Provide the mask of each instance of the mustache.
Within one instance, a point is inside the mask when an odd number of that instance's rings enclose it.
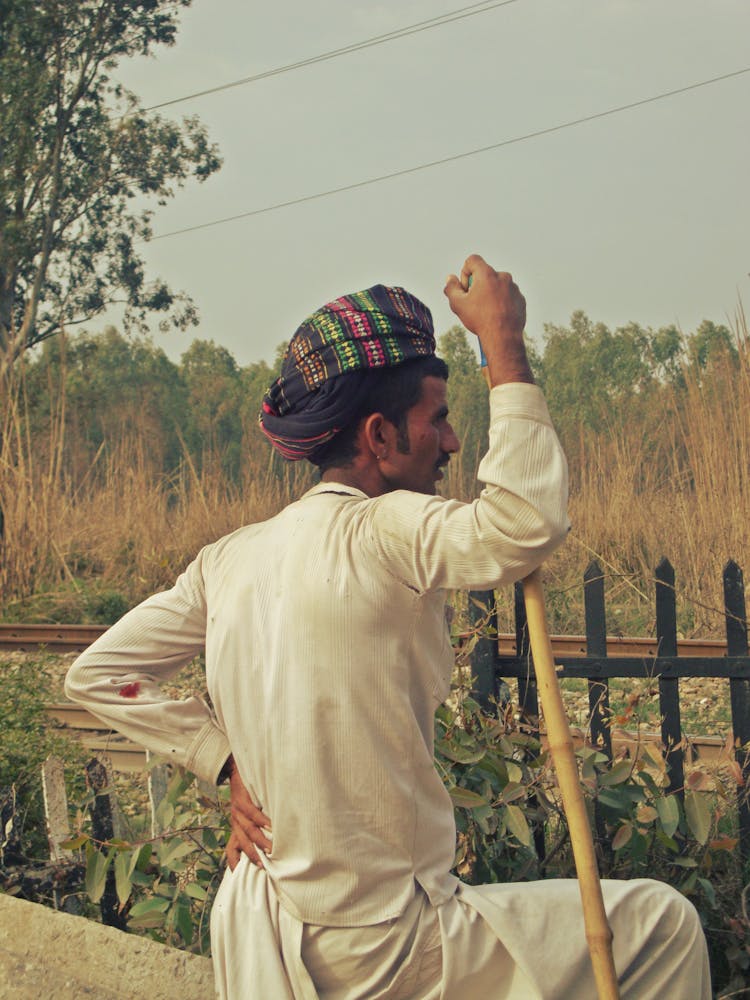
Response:
[[[436,467],[440,468],[448,465],[451,457],[449,453],[441,453],[440,457],[436,463]]]

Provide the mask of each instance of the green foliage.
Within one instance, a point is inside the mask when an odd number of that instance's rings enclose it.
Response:
[[[700,912],[709,943],[716,985],[740,986],[750,962],[750,921],[736,903],[747,877],[737,856],[736,788],[733,781],[727,786],[697,766],[687,774],[684,801],[669,791],[665,764],[660,754],[644,747],[635,755],[610,762],[599,750],[586,746],[577,751],[582,785],[592,827],[602,877],[617,878],[653,877],[673,885],[691,899]],[[486,714],[460,684],[436,716],[436,763],[454,802],[458,834],[456,872],[465,882],[516,881],[553,877],[575,877],[575,867],[566,823],[548,752],[516,718],[511,704],[500,708],[499,715]],[[539,840],[544,844],[544,858],[536,852]]]
[[[51,727],[43,708],[45,697],[49,697],[51,682],[48,672],[48,662],[43,656],[30,665],[8,655],[0,657],[0,688],[3,693],[0,701],[0,798],[12,803],[12,830],[6,830],[3,839],[12,833],[12,838],[27,858],[44,857],[48,852],[42,795],[41,766],[48,755],[54,755],[70,764],[70,791],[80,791],[83,785],[83,755],[80,745],[68,736]]]
[[[133,199],[149,198],[163,205],[190,176],[202,181],[220,167],[220,159],[195,117],[177,124],[141,109],[135,97],[110,79],[119,59],[151,53],[155,47],[174,43],[180,7],[189,6],[189,0],[144,2],[140,0],[60,0],[29,5],[25,0],[3,0],[0,50],[0,134],[3,138],[0,183],[0,355],[6,363],[29,347],[48,338],[65,326],[96,316],[115,300],[125,304],[125,324],[141,326],[150,311],[166,314],[179,327],[195,322],[195,310],[188,298],[173,293],[162,281],[148,282],[136,245],[151,235],[151,210],[134,211]]]
[[[632,323],[613,332],[601,323],[593,323],[582,310],[573,313],[568,328],[546,323],[544,350],[539,378],[556,425],[568,433],[579,426],[595,429],[618,426],[643,410],[651,391],[658,383],[663,372],[670,371],[680,350],[680,342],[671,338],[663,331],[655,332]]]
[[[83,812],[78,812],[82,827],[64,847],[82,852],[86,864],[85,889],[90,903],[99,903],[105,891],[108,874],[112,870],[118,903],[130,929],[144,933],[154,940],[200,953],[209,953],[209,913],[223,870],[223,855],[228,833],[228,817],[220,804],[202,798],[196,794],[192,776],[179,769],[173,775],[164,798],[157,809],[157,819],[165,831],[162,835],[146,840],[95,842],[84,827]]]
[[[453,469],[449,469],[451,494],[460,498],[472,498],[476,492],[476,470],[487,445],[489,421],[488,390],[475,353],[470,344],[465,330],[459,326],[454,326],[439,339],[438,352],[449,366],[448,398],[450,409],[450,418],[461,442],[461,452],[452,462]]]
[[[521,880],[540,876],[539,860],[534,847],[534,834],[540,832],[547,814],[546,796],[539,795],[535,803],[529,799],[537,785],[536,777],[545,757],[538,741],[509,726],[503,721],[484,714],[477,703],[464,692],[456,691],[459,706],[456,712],[444,705],[437,712],[435,752],[436,763],[454,804],[458,835],[456,871],[467,882],[478,883]]]

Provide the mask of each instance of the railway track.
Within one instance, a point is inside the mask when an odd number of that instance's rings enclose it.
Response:
[[[0,623],[0,650],[11,650],[33,652],[42,647],[50,652],[81,652],[106,631],[107,626],[97,625],[24,625]],[[641,656],[653,659],[657,654],[657,644],[655,639],[630,637],[607,637],[607,656]],[[678,641],[678,655],[697,657],[726,656],[726,642],[722,640],[703,640],[690,639]],[[552,636],[553,653],[558,656],[574,656],[586,654],[585,636]],[[499,634],[498,641],[500,655],[511,656],[515,654],[515,636],[508,634]]]
[[[58,652],[81,652],[106,631],[106,626],[96,625],[46,625],[4,624],[0,623],[0,650],[7,650],[33,652],[43,646],[47,651]]]
[[[116,771],[142,771],[146,765],[145,751],[135,743],[102,728],[102,723],[84,709],[69,703],[58,703],[45,706],[49,718],[71,730],[92,751],[109,753]],[[0,649],[32,653],[41,650],[59,653],[73,653],[82,651],[107,630],[105,625],[13,625],[0,623]],[[657,644],[654,639],[634,637],[607,637],[607,656],[642,656],[645,660],[657,657]],[[726,642],[719,640],[680,640],[678,644],[678,655],[698,657],[720,657],[726,655]],[[722,738],[702,737],[690,738],[691,751],[701,759],[716,759],[727,754]],[[552,649],[557,657],[586,655],[586,643],[584,636],[552,636]],[[613,730],[614,751],[632,750],[636,741],[659,744],[661,734],[641,732],[637,735],[624,731]],[[499,655],[512,656],[516,654],[515,635],[499,634],[498,639]],[[573,736],[579,746],[584,742],[584,732],[579,730]]]

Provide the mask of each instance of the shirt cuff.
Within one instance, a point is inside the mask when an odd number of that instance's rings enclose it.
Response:
[[[539,386],[529,383],[506,383],[493,387],[490,392],[491,421],[509,417],[522,418],[544,423],[553,426],[545,398]]]
[[[216,783],[220,772],[231,751],[226,735],[213,721],[209,721],[201,729],[189,747],[185,762],[186,769],[196,775],[199,779]]]

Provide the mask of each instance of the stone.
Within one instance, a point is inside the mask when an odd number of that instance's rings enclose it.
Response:
[[[73,1000],[84,997],[100,1000],[210,1000],[215,994],[211,960],[169,947],[140,936],[123,932],[84,918],[66,914],[0,893],[0,1000]]]

